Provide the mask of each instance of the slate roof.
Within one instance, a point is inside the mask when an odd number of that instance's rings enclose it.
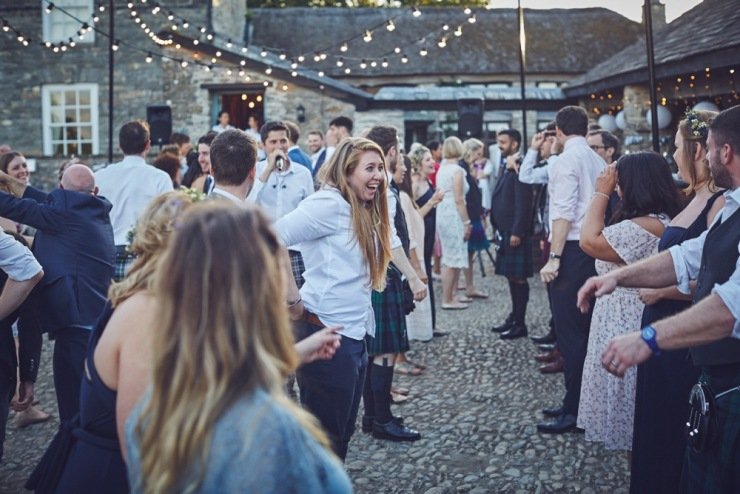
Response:
[[[658,78],[679,74],[685,71],[702,70],[705,66],[718,67],[740,65],[740,3],[736,0],[704,0],[703,2],[653,33],[656,74]],[[645,42],[643,38],[604,61],[585,74],[570,81],[564,91],[569,96],[581,95],[607,88],[631,83],[647,81],[647,54]]]
[[[472,25],[461,8],[422,8],[422,16],[412,17],[410,9],[328,8],[251,9],[251,44],[286,51],[289,59],[304,53],[307,67],[325,71],[328,76],[343,78],[345,67],[337,67],[336,60],[340,55],[353,68],[352,77],[364,74],[375,76],[442,75],[486,75],[500,73],[516,74],[519,70],[517,9],[473,9],[477,21]],[[589,70],[607,57],[638,39],[643,26],[605,8],[525,10],[525,27],[527,34],[527,73],[578,75]],[[360,70],[357,66],[361,58],[378,60],[387,55],[390,67]],[[317,63],[312,60],[314,48],[325,48],[329,56],[325,61]],[[439,48],[436,43],[444,33],[442,27],[446,22],[449,26],[447,48]],[[372,43],[362,41],[362,32],[375,26]],[[401,64],[399,55],[393,52],[398,45],[409,58],[408,64]],[[349,44],[347,53],[339,52],[341,41],[360,35]],[[395,30],[389,33],[383,25],[389,17],[394,17]],[[452,33],[459,24],[464,34],[456,38]],[[418,53],[423,45],[429,50],[428,56],[423,57]]]

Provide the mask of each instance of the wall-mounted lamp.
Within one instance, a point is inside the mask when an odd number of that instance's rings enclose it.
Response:
[[[306,111],[305,106],[304,108],[302,104],[299,104],[296,109],[296,118],[299,123],[304,123],[306,119],[306,115],[305,114]]]

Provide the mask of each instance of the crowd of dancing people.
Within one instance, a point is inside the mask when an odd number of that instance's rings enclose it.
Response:
[[[192,146],[189,136],[178,132],[154,155],[146,122],[133,120],[120,127],[118,141],[123,160],[95,170],[75,158],[60,164],[58,187],[48,193],[31,186],[25,156],[6,145],[0,151],[0,253],[4,287],[0,299],[0,459],[10,408],[19,427],[50,419],[50,403],[36,403],[34,394],[44,332],[54,343],[52,368],[60,427],[25,486],[37,492],[351,492],[351,482],[343,467],[356,426],[379,440],[418,442],[424,427],[395,414],[391,405],[408,399],[409,389],[394,385],[394,374],[422,375],[428,364],[411,358],[412,346],[447,336],[454,329],[437,326],[437,310],[458,311],[493,302],[476,283],[476,263],[495,253],[495,271],[509,286],[510,315],[490,328],[503,341],[526,339],[530,280],[539,264],[552,315],[548,333],[530,338],[541,348],[542,373],[564,373],[563,401],[542,410],[541,434],[585,432],[585,439],[625,453],[631,470],[630,492],[736,492],[740,487],[740,278],[739,261],[740,106],[716,112],[687,110],[675,133],[674,173],[664,157],[651,151],[620,154],[619,139],[591,123],[582,107],[567,106],[525,146],[517,129],[500,130],[495,143],[452,137],[402,149],[397,128],[383,124],[357,132],[350,117],[335,117],[326,131],[310,130],[301,142],[301,128],[291,121],[251,119],[246,132],[230,126],[228,112]]]

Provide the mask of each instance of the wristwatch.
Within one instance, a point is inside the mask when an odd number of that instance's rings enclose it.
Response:
[[[656,341],[656,332],[652,325],[648,325],[641,330],[641,336],[642,340],[646,343],[653,353],[653,355],[657,356],[661,354],[661,351]]]
[[[550,252],[549,255],[549,259],[556,259],[560,260],[561,259],[561,255],[555,254],[554,252]]]

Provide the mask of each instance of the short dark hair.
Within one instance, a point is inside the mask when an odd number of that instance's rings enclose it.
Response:
[[[521,144],[521,138],[522,140],[521,134],[518,130],[510,128],[511,129],[506,129],[498,132],[498,135],[504,135],[508,136],[511,140],[515,141],[520,148]]]
[[[268,136],[270,132],[275,131],[285,131],[289,140],[291,139],[291,133],[290,129],[286,123],[282,121],[274,121],[266,121],[260,129],[260,135],[262,142],[266,142]]]
[[[150,142],[150,132],[148,123],[143,120],[136,120],[127,123],[122,126],[119,132],[119,146],[125,155],[138,155],[143,153]]]
[[[612,224],[617,222],[650,214],[665,214],[673,218],[682,208],[679,193],[672,176],[670,167],[665,159],[654,151],[633,153],[622,157],[617,161],[618,183],[622,192],[622,199],[618,208],[611,220]]]
[[[289,139],[292,143],[297,143],[300,137],[300,132],[299,128],[297,124],[291,121],[286,120],[282,122],[288,127],[289,131],[288,135]]]
[[[224,114],[228,114],[229,112],[225,110],[222,109],[218,114],[218,118],[219,118]]]
[[[591,133],[595,133],[603,129],[602,128],[598,123],[589,123],[588,126],[588,132]]]
[[[585,137],[587,135],[588,127],[588,116],[585,110],[578,106],[569,105],[564,107],[557,112],[555,121],[557,126],[566,136],[577,135]]]
[[[330,121],[329,126],[344,127],[350,135],[352,134],[354,123],[353,125],[353,120],[348,117],[344,116],[340,116],[335,118]]]
[[[324,136],[323,132],[320,130],[311,130],[306,134],[309,135],[318,135],[323,141]]]
[[[732,148],[732,152],[736,155],[740,155],[740,105],[736,105],[719,113],[710,124],[709,128],[712,134],[714,140],[720,147],[729,144]]]
[[[590,135],[597,135],[601,136],[602,142],[605,148],[614,148],[614,159],[617,159],[620,151],[620,141],[615,135],[608,131],[604,130],[598,130],[590,133]]]
[[[556,129],[556,125],[555,121],[551,121],[546,125],[544,130],[547,132],[554,132]]]
[[[185,144],[190,142],[190,138],[187,134],[177,132],[173,133],[172,132],[169,142],[172,144],[180,145]]]
[[[441,144],[440,142],[436,140],[432,140],[432,141],[427,142],[426,147],[431,151],[436,151],[439,147],[440,149]]]
[[[241,185],[255,166],[257,157],[257,144],[247,133],[237,129],[229,129],[218,134],[210,146],[211,171],[217,184],[226,185]]]
[[[378,144],[383,151],[384,155],[387,155],[391,149],[395,147],[399,144],[398,139],[398,132],[395,127],[383,125],[378,125],[371,128],[367,134],[366,138]]]
[[[213,131],[209,131],[209,132],[199,138],[197,143],[198,145],[203,144],[210,146],[215,138],[218,134],[217,132]]]

